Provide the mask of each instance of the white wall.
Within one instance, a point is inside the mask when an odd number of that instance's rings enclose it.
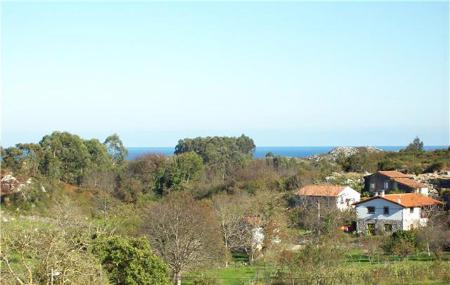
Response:
[[[417,207],[415,207],[414,209],[413,207],[413,212],[412,214],[410,208],[407,208],[403,209],[403,214],[404,218],[403,223],[403,230],[408,230],[419,227],[420,226],[421,214],[421,208]]]
[[[352,207],[352,204],[360,201],[360,193],[356,191],[350,187],[346,186],[337,198],[336,203],[338,209],[342,211],[342,210],[346,210]]]
[[[373,219],[377,219],[390,220],[401,221],[403,218],[403,210],[404,208],[394,203],[387,201],[383,199],[379,198],[380,199],[374,199],[364,203],[356,205],[356,209],[357,219],[366,219],[364,220]],[[375,207],[375,214],[369,214],[367,207]],[[389,207],[389,215],[384,215],[384,206]]]
[[[429,189],[426,187],[422,188],[420,188],[419,191],[420,194],[427,196],[429,195]]]

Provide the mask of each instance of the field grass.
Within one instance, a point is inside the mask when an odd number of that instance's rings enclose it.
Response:
[[[184,275],[182,285],[200,284],[205,285],[238,285],[253,284],[253,282],[258,281],[258,284],[266,284],[274,275],[276,268],[270,265],[246,265],[239,263],[241,265],[233,265],[227,268],[219,268],[207,270],[200,272],[192,272]],[[390,267],[396,265],[401,267],[392,270],[397,270],[403,268],[410,268],[411,271],[418,266],[421,268],[431,268],[434,264],[427,255],[423,254],[412,256],[405,260],[395,256],[388,256],[381,260],[370,260],[366,255],[353,253],[345,259],[340,267],[346,271],[351,272],[359,271],[364,269],[377,271],[383,268]],[[447,280],[441,280],[437,277],[433,275],[432,280],[424,279],[413,283],[409,280],[408,284],[449,284]],[[450,252],[446,252],[442,262],[450,269]],[[400,277],[397,284],[406,284],[401,281],[404,278]],[[405,274],[403,271],[400,275]],[[195,282],[200,280],[203,282]]]
[[[203,280],[213,279],[220,284],[225,285],[236,285],[247,284],[254,279],[258,271],[258,267],[252,266],[237,266],[239,267],[230,266],[232,267],[209,270],[199,273],[194,273],[186,274],[183,278],[182,285],[189,285],[194,284],[196,280],[205,279]]]

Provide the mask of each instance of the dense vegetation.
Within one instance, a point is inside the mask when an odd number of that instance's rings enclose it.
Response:
[[[446,212],[434,216],[429,226],[413,233],[399,233],[390,237],[367,237],[341,233],[338,227],[350,224],[354,219],[353,213],[341,213],[332,209],[322,208],[318,219],[317,209],[291,208],[295,190],[304,185],[314,183],[352,184],[353,189],[362,190],[361,179],[364,172],[380,169],[396,169],[411,173],[418,173],[449,169],[450,149],[424,152],[422,141],[416,140],[401,152],[373,152],[364,150],[347,157],[339,157],[335,160],[286,158],[268,153],[264,159],[253,159],[255,145],[252,139],[244,135],[237,137],[210,137],[179,140],[174,156],[147,153],[131,161],[126,160],[127,153],[118,135],[109,136],[103,143],[95,139],[87,140],[66,132],[54,132],[35,144],[20,144],[2,150],[2,175],[11,173],[25,184],[20,190],[2,199],[2,272],[2,284],[161,284],[187,282],[198,284],[212,284],[228,281],[214,278],[224,272],[245,272],[263,283],[316,284],[353,283],[377,283],[384,278],[397,283],[412,280],[450,280],[447,272],[450,222]],[[265,229],[262,245],[255,244],[253,237],[257,228]],[[368,262],[362,267],[348,252],[355,252]],[[427,262],[412,262],[408,259],[423,254],[427,255]]]
[[[446,169],[450,169],[450,148],[446,149],[431,151],[424,151],[423,146],[423,142],[416,138],[414,141],[402,150],[398,152],[372,152],[365,150],[351,156],[342,158],[337,161],[344,171],[350,171],[361,172],[366,171],[373,172],[377,170],[398,170],[413,174],[427,173]]]

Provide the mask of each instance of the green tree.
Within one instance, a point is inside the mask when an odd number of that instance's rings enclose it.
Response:
[[[119,185],[119,194],[127,200],[135,200],[139,194],[149,194],[156,193],[162,195],[165,190],[166,184],[164,180],[164,175],[169,163],[168,157],[158,154],[146,154],[141,156],[140,156],[134,160],[128,162],[124,170],[120,172],[118,180]]]
[[[42,155],[42,149],[39,144],[35,144],[29,143],[31,144],[17,144],[16,147],[22,152],[21,173],[26,175],[36,177],[39,173],[39,168],[40,162]]]
[[[117,134],[114,134],[109,136],[105,139],[104,144],[106,147],[108,152],[117,164],[121,164],[126,158],[128,153],[126,148],[124,147],[123,143],[120,138]]]
[[[185,152],[187,153],[182,153],[173,157],[166,167],[163,179],[164,187],[160,190],[165,190],[169,191],[174,190],[180,190],[188,183],[192,181],[197,181],[202,173],[204,167],[202,158],[194,152]]]
[[[93,170],[107,170],[111,169],[112,165],[112,160],[107,151],[106,147],[102,144],[96,139],[92,139],[90,140],[86,140],[84,143],[89,153],[90,159],[89,167]]]
[[[420,137],[416,137],[406,148],[401,151],[410,152],[415,152],[415,153],[419,152],[423,152],[424,150],[424,143],[418,138]]]
[[[2,167],[3,169],[8,168],[13,171],[16,172],[20,169],[22,164],[23,150],[20,149],[16,147],[7,147],[9,148],[2,149],[2,154],[1,152],[2,160]]]
[[[252,139],[242,134],[240,137],[198,137],[193,139],[187,138],[179,141],[175,149],[175,154],[179,154],[189,152],[194,152],[201,156],[205,164],[214,171],[219,174],[220,174],[224,180],[225,174],[229,174],[236,169],[243,166],[248,161],[252,158],[255,145]]]
[[[170,284],[168,277],[168,268],[151,250],[148,240],[141,238],[131,238],[116,236],[110,236],[112,237],[102,238],[96,241],[93,246],[93,252],[99,259],[105,271],[107,271],[112,284],[129,285],[145,285]]]
[[[67,183],[80,184],[85,173],[90,163],[90,155],[88,149],[80,137],[66,132],[54,132],[50,135],[46,135],[39,143],[44,153],[41,163],[41,171],[46,174],[52,176],[60,174],[60,179]]]

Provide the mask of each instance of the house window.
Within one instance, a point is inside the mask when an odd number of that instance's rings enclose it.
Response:
[[[374,183],[370,183],[370,189],[373,190],[375,189],[375,184]]]
[[[375,212],[375,207],[367,207],[368,213],[370,214],[374,214]]]
[[[422,209],[420,212],[421,219],[422,218],[428,218],[428,213]]]
[[[414,208],[410,208],[410,213],[414,213]]]
[[[384,207],[383,210],[384,215],[389,215],[389,207]]]
[[[373,235],[375,235],[375,224],[373,223],[369,224],[367,224],[368,234]]]
[[[385,182],[384,183],[384,189],[388,189],[389,187],[389,182],[387,181]]]
[[[384,224],[384,231],[387,232],[392,232],[392,224]]]

